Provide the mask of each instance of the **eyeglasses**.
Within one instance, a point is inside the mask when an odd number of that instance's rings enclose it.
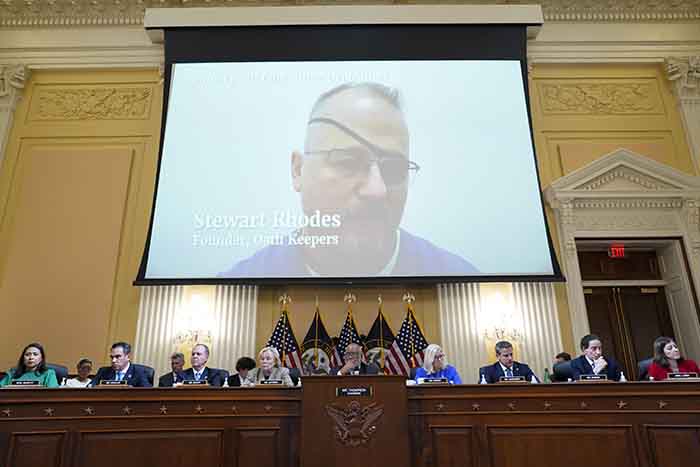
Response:
[[[363,146],[312,151],[306,152],[305,155],[322,155],[327,165],[335,170],[339,176],[348,179],[362,177],[366,178],[372,165],[376,163],[379,169],[387,189],[394,189],[399,188],[407,184],[408,180],[420,170],[420,166],[406,157],[403,153],[396,151],[387,151],[375,145],[344,125],[332,119],[319,117],[309,120],[309,124],[314,123],[323,123],[332,125],[344,132],[360,143]]]

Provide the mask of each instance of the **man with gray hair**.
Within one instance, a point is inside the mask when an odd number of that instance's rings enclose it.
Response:
[[[220,277],[264,277],[271,274],[287,277],[324,276],[349,277],[367,277],[381,275],[464,275],[478,272],[468,261],[404,230],[399,228],[407,199],[410,178],[418,172],[420,166],[409,158],[409,131],[397,90],[378,83],[344,83],[321,95],[314,105],[307,123],[304,151],[292,151],[290,163],[292,188],[299,194],[306,222],[286,237],[284,243],[267,246],[220,275]]]
[[[199,343],[192,348],[191,359],[191,367],[184,372],[184,380],[188,381],[205,382],[211,386],[223,386],[224,382],[228,376],[222,370],[214,368],[210,368],[206,366],[210,353],[208,345]]]
[[[540,382],[528,365],[523,363],[518,362],[513,359],[513,346],[509,341],[500,341],[495,344],[495,349],[497,360],[494,364],[482,367],[479,372],[479,381],[488,383],[490,384],[516,377],[523,377],[526,382],[532,382],[533,378],[538,382]]]
[[[184,354],[179,352],[175,352],[170,356],[171,369],[172,371],[165,374],[160,377],[158,387],[171,387],[177,383],[183,382],[184,378],[183,370],[185,361]]]

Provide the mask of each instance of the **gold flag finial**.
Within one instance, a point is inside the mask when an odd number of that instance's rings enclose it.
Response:
[[[349,304],[348,305],[352,303],[357,301],[356,295],[350,292],[349,292],[345,294],[344,299],[345,302]]]
[[[381,305],[383,304],[383,300],[381,294],[379,294],[377,300],[378,300],[378,304]]]
[[[408,304],[413,304],[411,303],[415,302],[415,297],[412,293],[408,292],[407,292],[403,294],[402,300]]]
[[[290,296],[286,293],[282,293],[278,298],[279,303],[283,305],[286,305],[292,302],[292,300]]]

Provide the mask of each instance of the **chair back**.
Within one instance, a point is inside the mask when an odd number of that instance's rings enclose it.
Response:
[[[649,380],[648,370],[654,358],[648,358],[638,362],[638,381],[644,381]]]
[[[554,381],[565,382],[574,377],[572,368],[571,367],[571,361],[564,361],[559,363],[558,363],[553,366],[553,371]]]
[[[415,380],[416,376],[417,368],[419,367],[412,367],[411,369],[410,367],[409,379]]]
[[[289,368],[289,374],[294,386],[297,386],[299,380],[301,376],[301,373],[299,368]]]
[[[63,380],[68,378],[69,374],[68,368],[62,365],[47,363],[47,368],[53,369],[56,374],[57,381],[60,385]]]
[[[154,381],[154,375],[155,371],[154,368],[146,365],[132,363],[132,364],[135,368],[137,367],[141,368],[144,372],[147,379],[150,384],[153,385]]]

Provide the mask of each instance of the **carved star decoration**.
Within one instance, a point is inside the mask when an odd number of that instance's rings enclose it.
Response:
[[[624,409],[628,404],[627,402],[623,401],[618,401],[617,404],[618,409]]]
[[[83,409],[83,412],[87,415],[93,415],[95,414],[95,410],[91,407],[87,407]]]
[[[195,408],[195,412],[198,414],[202,414],[204,411],[203,406],[202,408],[201,404],[198,404]]]
[[[47,408],[43,409],[43,411],[46,416],[53,416],[54,414],[54,409],[52,408]]]
[[[264,410],[267,412],[270,412],[272,410],[272,406],[268,404],[264,406]]]
[[[507,404],[509,410],[514,411],[516,409],[516,405],[515,402],[511,402]]]
[[[550,402],[546,401],[544,403],[544,408],[545,410],[549,410],[552,406],[552,404]]]
[[[235,414],[239,413],[238,412],[237,406],[235,405],[234,405],[231,407],[231,411]]]
[[[659,409],[664,409],[668,404],[667,402],[663,401],[658,401],[658,405]]]
[[[2,412],[3,416],[10,417],[12,414],[12,410],[10,409],[3,409]]]
[[[440,411],[444,410],[447,406],[448,405],[441,403],[439,403],[435,405],[436,410]]]
[[[161,415],[167,415],[168,410],[167,406],[163,405],[160,407],[160,411]]]
[[[586,409],[588,408],[588,404],[585,402],[581,402],[580,404],[580,408],[582,409]]]
[[[122,413],[124,413],[126,415],[130,415],[133,413],[133,409],[128,406],[126,406],[122,408]]]
[[[472,404],[472,410],[475,411],[479,411],[480,409],[480,404],[476,403]]]

